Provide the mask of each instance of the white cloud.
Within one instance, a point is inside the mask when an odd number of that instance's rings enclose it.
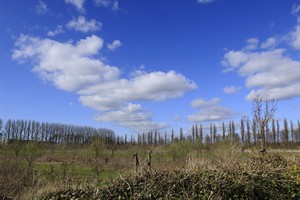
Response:
[[[119,2],[117,1],[115,1],[112,6],[113,11],[114,10],[118,10],[119,8]]]
[[[197,89],[197,85],[193,82],[187,79],[182,75],[173,71],[166,72],[168,73],[157,71],[159,72],[155,72],[147,73],[145,72],[130,79],[119,79],[112,82],[92,86],[78,92],[82,95],[79,100],[85,105],[100,110],[109,110],[114,108],[123,106],[123,104],[133,100],[136,101],[162,101],[170,98],[174,98],[182,96],[186,92],[193,89]]]
[[[94,0],[95,4],[98,6],[108,7],[111,3],[111,0]]]
[[[15,48],[13,52],[13,58],[17,60],[30,60],[35,64],[33,71],[39,75],[44,80],[52,83],[59,88],[68,91],[76,91],[86,87],[86,86],[100,82],[109,81],[118,77],[120,71],[115,67],[106,65],[102,61],[91,58],[103,47],[103,39],[93,35],[77,42],[76,44],[66,43],[62,43],[48,39],[43,39],[22,35],[15,43]]]
[[[238,92],[241,88],[242,87],[232,86],[228,86],[224,88],[223,91],[225,94],[234,94]]]
[[[269,38],[264,42],[261,44],[261,48],[270,49],[274,49],[276,47],[277,41],[274,37],[271,37]]]
[[[297,16],[297,21],[296,25],[289,35],[288,33],[288,36],[291,46],[295,49],[298,50],[300,49],[300,15],[299,17],[300,11],[300,5],[294,4],[292,8],[292,14],[296,16]]]
[[[246,52],[242,50],[240,51],[230,51],[224,55],[224,63],[230,64],[227,66],[236,69],[240,75],[246,78],[246,85],[248,88],[252,88],[252,91],[248,94],[247,99],[252,100],[254,94],[261,93],[262,97],[268,95],[269,98],[274,98],[277,100],[281,99],[292,98],[300,95],[298,90],[296,89],[300,87],[300,62],[292,59],[286,56],[284,49],[276,49],[274,50],[265,51],[259,52]],[[231,62],[237,60],[240,62]]]
[[[45,2],[41,1],[40,0],[37,6],[36,4],[36,10],[37,14],[43,14],[47,13],[48,9],[47,4]]]
[[[52,37],[53,37],[59,34],[64,33],[63,26],[62,25],[58,25],[54,31],[49,31],[47,32],[47,36]]]
[[[197,2],[202,4],[206,4],[214,2],[216,0],[198,0]]]
[[[221,99],[217,98],[210,99],[212,100],[197,99],[191,102],[191,107],[200,109],[199,111],[193,114],[188,117],[189,121],[196,122],[215,121],[219,121],[221,120],[233,118],[235,114],[233,111],[227,108],[223,107],[219,105]]]
[[[79,12],[84,12],[85,10],[83,6],[83,5],[85,1],[86,0],[65,0],[65,4],[66,3],[73,5]]]
[[[80,31],[85,33],[89,32],[93,32],[101,29],[102,23],[97,21],[93,19],[89,20],[91,21],[86,21],[85,17],[84,16],[80,16],[76,19],[72,19],[72,20],[68,22],[67,26],[69,29],[73,29],[77,31]]]
[[[114,11],[115,9],[115,11],[119,9],[119,2],[115,0],[94,0],[95,5],[97,6],[106,7],[111,7]]]
[[[300,76],[298,82],[296,82],[286,86],[283,86],[271,88],[263,88],[255,90],[251,90],[251,92],[247,95],[246,99],[251,100],[253,100],[258,94],[264,98],[264,99],[267,98],[267,100],[273,99],[274,98],[275,100],[284,99],[288,99],[296,96],[300,96]]]
[[[95,58],[103,46],[104,41],[99,37],[93,35],[77,42],[66,42],[64,43],[49,39],[42,39],[25,35],[21,35],[15,43],[15,48],[12,55],[13,59],[20,61],[30,61],[34,66],[32,70],[40,76],[43,80],[51,83],[60,89],[75,92],[79,95],[79,99],[82,104],[100,112],[96,120],[109,121],[113,121],[123,126],[129,127],[139,131],[143,127],[146,129],[156,129],[165,127],[165,123],[156,123],[152,121],[150,113],[141,108],[141,105],[131,103],[138,101],[161,101],[182,96],[186,92],[198,88],[194,82],[189,80],[181,74],[174,71],[164,72],[159,71],[153,72],[148,72],[142,71],[134,76],[127,79],[120,77],[120,70],[116,67],[108,65],[102,60]],[[136,122],[129,120],[136,116],[141,120]]]
[[[246,42],[247,44],[246,49],[249,50],[251,50],[256,49],[259,43],[259,40],[256,38],[249,38],[249,40],[248,38]]]
[[[292,12],[291,13],[295,15],[298,15],[296,14],[300,13],[300,5],[294,4],[292,8]]]
[[[296,26],[295,26],[293,31],[290,34],[290,43],[293,48],[297,50],[300,50],[300,17],[298,17],[298,21]]]
[[[211,107],[219,103],[220,101],[220,99],[218,98],[214,98],[209,101],[202,99],[198,99],[194,100],[191,102],[191,106],[194,108],[209,107]]]
[[[155,123],[151,118],[151,114],[141,108],[143,107],[139,104],[135,104],[129,103],[129,104],[123,107],[119,110],[110,111],[99,114],[95,116],[95,120],[99,121],[110,122],[115,122],[120,125],[123,126],[128,127],[134,130],[139,131],[147,131],[151,130],[162,129],[167,127],[165,123]]]
[[[115,40],[111,43],[107,43],[107,48],[113,51],[114,50],[120,47],[122,44],[119,40]]]
[[[235,68],[239,66],[247,60],[247,54],[245,52],[241,51],[228,51],[224,56],[224,58],[221,63],[229,68]]]

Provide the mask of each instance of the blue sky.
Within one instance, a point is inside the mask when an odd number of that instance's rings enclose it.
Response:
[[[300,118],[300,2],[289,0],[262,1],[258,0],[151,0],[0,0],[0,7],[0,60],[1,72],[0,117],[5,120],[10,119],[26,119],[110,128],[120,135],[156,129],[167,130],[183,128],[187,133],[193,123],[207,124],[212,122],[218,124],[223,121],[234,120],[238,121],[244,116],[251,115],[251,100],[258,94],[278,101],[276,119],[286,118],[295,122]]]

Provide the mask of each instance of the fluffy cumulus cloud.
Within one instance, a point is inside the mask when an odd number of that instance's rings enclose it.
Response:
[[[292,31],[277,38],[271,37],[259,45],[259,40],[250,42],[253,46],[253,48],[249,48],[249,40],[247,40],[246,48],[242,48],[241,50],[229,50],[224,56],[222,63],[227,69],[224,71],[237,71],[239,75],[245,78],[245,85],[251,90],[245,99],[252,100],[259,94],[270,99],[273,98],[277,100],[286,99],[300,96],[300,60],[291,58],[291,54],[300,49],[300,20],[298,19],[297,24]],[[278,48],[279,42],[283,45],[291,45],[292,48]],[[299,11],[293,11],[293,13],[299,13]],[[296,6],[294,10],[299,9]],[[258,46],[262,47],[258,48]]]
[[[182,96],[185,92],[197,88],[197,85],[193,82],[187,79],[182,75],[174,71],[170,71],[166,73],[158,71],[158,72],[145,73],[140,73],[138,76],[127,79],[120,79],[113,81],[101,84],[93,85],[84,89],[78,92],[81,94],[80,100],[84,105],[100,110],[109,110],[118,107],[124,106],[124,104],[133,100],[136,101],[162,101],[170,98],[174,98]]]
[[[188,117],[189,121],[196,122],[216,121],[233,118],[235,116],[235,112],[227,108],[221,106],[220,103],[221,100],[218,98],[214,98],[210,100],[201,99],[197,99],[191,102],[191,107],[199,109],[199,111],[193,114]]]
[[[225,94],[234,94],[238,92],[241,88],[242,87],[232,86],[228,86],[224,88],[223,91]]]
[[[86,38],[79,41],[75,44],[68,43],[61,43],[54,40],[46,39],[42,39],[25,35],[22,35],[15,43],[16,48],[13,52],[13,58],[19,60],[31,60],[35,66],[33,67],[33,71],[37,73],[43,80],[51,82],[56,86],[61,89],[69,91],[77,91],[86,87],[92,84],[114,80],[119,76],[119,72],[118,68],[104,64],[101,60],[96,60],[91,56],[96,55],[103,45],[103,40],[95,35]]]
[[[67,28],[77,30],[75,31],[80,31],[85,33],[89,32],[93,32],[101,29],[102,23],[97,21],[93,19],[92,19],[89,21],[86,20],[84,16],[80,16],[76,19],[73,19],[66,24]]]
[[[21,35],[15,43],[15,48],[12,55],[13,59],[23,62],[27,61],[31,62],[34,66],[32,70],[40,76],[43,80],[51,83],[60,89],[75,92],[79,95],[79,99],[82,104],[100,112],[95,118],[100,121],[113,121],[119,124],[136,130],[147,129],[160,129],[166,126],[164,123],[155,123],[151,118],[151,114],[142,108],[140,104],[134,104],[131,102],[142,101],[162,101],[171,98],[179,97],[188,91],[197,88],[196,84],[186,78],[181,74],[174,71],[164,72],[159,71],[151,72],[140,71],[129,78],[121,78],[120,70],[117,67],[105,64],[103,60],[96,58],[104,43],[103,39],[94,35],[87,37],[76,42],[59,42],[54,40],[37,38],[26,35]]]
[[[258,52],[240,51],[230,51],[225,54],[223,62],[226,66],[232,68],[238,72],[241,76],[245,77],[246,82],[246,86],[251,89],[250,93],[245,97],[249,100],[252,100],[255,96],[259,94],[262,96],[268,96],[268,98],[273,98],[278,100],[283,99],[291,98],[299,95],[300,81],[300,62],[289,57],[285,55],[285,49],[276,49],[274,50],[262,51]]]
[[[79,12],[84,12],[85,10],[83,5],[85,1],[86,0],[65,0],[65,3],[73,5]]]
[[[111,43],[107,43],[107,48],[111,50],[112,51],[120,47],[122,44],[120,41],[121,40],[115,40]]]

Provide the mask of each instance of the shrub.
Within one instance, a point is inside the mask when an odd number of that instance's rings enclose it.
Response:
[[[260,155],[256,155],[244,160],[236,160],[235,165],[217,165],[213,168],[207,168],[203,167],[198,170],[163,171],[159,172],[146,170],[133,176],[121,177],[113,181],[109,184],[93,190],[75,190],[56,193],[51,194],[43,199],[69,199],[80,194],[89,199],[300,199],[300,183],[288,173],[288,167],[286,159],[277,155],[270,155],[264,156]],[[61,194],[65,194],[67,193],[70,195],[62,198]]]

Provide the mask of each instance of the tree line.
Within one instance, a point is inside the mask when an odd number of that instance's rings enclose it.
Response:
[[[179,133],[175,133],[174,128],[169,132],[165,131],[163,132],[156,130],[143,133],[138,133],[136,138],[131,134],[129,139],[127,134],[123,137],[115,134],[112,130],[104,128],[98,129],[86,126],[80,126],[57,123],[40,122],[32,120],[15,120],[9,119],[5,124],[1,118],[0,120],[0,135],[3,140],[9,142],[17,140],[26,141],[36,141],[54,143],[79,144],[87,144],[91,143],[93,137],[97,136],[105,140],[106,144],[121,145],[129,144],[144,145],[162,145],[181,142],[185,141],[198,144],[216,144],[225,141],[233,143],[239,143],[247,145],[254,145],[258,144],[261,137],[260,125],[255,121],[257,120],[241,119],[240,123],[231,121],[217,125],[215,123],[211,123],[208,125],[198,124],[192,125],[191,129],[188,134],[184,134],[182,128],[179,129]],[[281,127],[279,121],[273,118],[269,123],[265,124],[263,132],[264,140],[266,144],[287,144],[291,143],[300,144],[300,124],[299,119],[295,125],[293,121],[283,120],[283,127]]]
[[[260,132],[260,126],[255,120],[251,121],[248,119],[241,119],[240,123],[235,122],[231,121],[217,125],[215,123],[211,123],[207,125],[199,124],[192,125],[191,129],[188,134],[184,134],[182,128],[179,129],[179,133],[175,134],[174,130],[172,128],[171,132],[150,131],[145,133],[138,133],[138,135],[136,143],[140,145],[160,145],[179,142],[186,141],[193,143],[204,144],[214,144],[219,143],[223,141],[227,141],[233,143],[238,143],[251,145],[251,143],[255,145],[259,143],[261,137],[260,133],[263,132],[264,133],[265,141],[266,144],[281,144],[296,143],[300,145],[300,123],[298,119],[297,124],[294,125],[293,121],[289,121],[286,119],[283,120],[283,127],[280,127],[279,120],[272,119],[271,121],[264,126],[264,130]],[[129,143],[133,140],[127,141],[127,134],[125,137],[121,139],[123,143]]]
[[[19,120],[21,119],[13,120],[11,119],[7,120],[5,124],[1,118],[0,121],[0,135],[3,141],[10,142],[18,140],[19,141],[34,141],[54,143],[79,144],[86,144],[90,143],[93,137],[97,136],[102,138],[108,143],[113,143],[115,140],[115,134],[113,130],[103,128],[97,129],[92,127],[84,126],[79,126],[66,124],[56,123],[40,122],[33,120]]]

